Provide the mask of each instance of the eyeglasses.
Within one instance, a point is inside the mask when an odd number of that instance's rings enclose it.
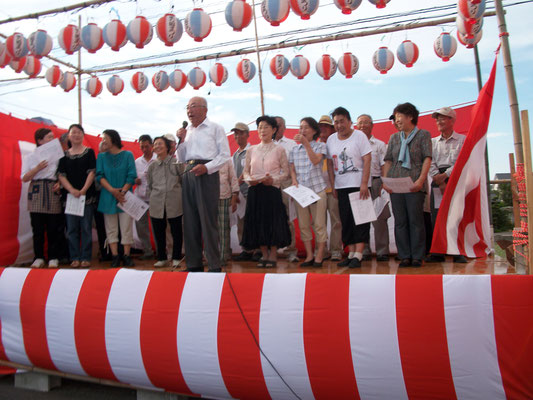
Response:
[[[192,105],[188,105],[184,108],[187,110],[189,110],[201,107],[207,107],[204,105],[198,105],[194,104]]]

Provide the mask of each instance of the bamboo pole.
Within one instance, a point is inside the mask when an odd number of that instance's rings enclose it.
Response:
[[[78,122],[81,126],[82,124],[82,97],[81,66],[81,47],[78,51],[78,66],[77,70],[78,82]],[[80,31],[81,33],[81,15],[79,15],[78,18],[78,23]]]
[[[531,268],[531,257],[533,254],[533,243],[529,234],[530,229],[533,225],[533,177],[531,151],[530,133],[528,111],[524,109],[521,113],[523,146],[524,164],[524,170],[526,186],[528,234],[528,242],[527,249],[524,245],[525,250],[527,250],[526,255],[528,256],[527,273],[529,274],[533,274],[533,268]]]
[[[258,73],[260,93],[261,111],[261,115],[265,114],[264,98],[264,94],[262,78],[262,70],[260,54],[258,39],[258,34],[256,17],[255,4],[255,0],[252,0],[252,8],[254,24],[255,34],[256,52],[257,56],[258,68]]]
[[[513,211],[514,227],[519,229],[520,225],[520,215],[518,195],[518,189],[516,180],[515,175],[516,174],[515,163],[514,153],[509,153],[509,160],[511,176],[510,182],[511,186],[512,201],[513,207]]]

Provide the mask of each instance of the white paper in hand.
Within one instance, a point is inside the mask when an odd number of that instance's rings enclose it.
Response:
[[[69,192],[67,195],[66,207],[65,210],[65,214],[73,215],[82,217],[84,215],[84,211],[86,199],[85,194],[77,198]]]
[[[354,218],[355,224],[359,225],[377,220],[373,202],[372,201],[370,196],[365,199],[364,200],[360,199],[360,192],[353,192],[349,194],[349,198],[352,211]]]
[[[122,204],[118,203],[117,206],[119,208],[135,219],[137,221],[139,221],[141,217],[145,214],[149,207],[149,206],[136,196],[129,191],[127,191],[125,195],[125,202]]]

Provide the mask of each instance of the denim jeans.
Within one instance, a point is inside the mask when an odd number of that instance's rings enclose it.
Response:
[[[65,215],[67,227],[67,236],[69,245],[69,249],[71,261],[77,260],[80,261],[90,261],[92,257],[92,222],[94,210],[94,204],[90,204],[85,206],[84,214],[83,217],[67,214]]]

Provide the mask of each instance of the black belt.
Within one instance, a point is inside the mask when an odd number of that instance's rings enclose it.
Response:
[[[381,176],[372,176],[372,180],[377,179],[381,179]]]
[[[186,164],[191,165],[205,164],[213,160],[197,159],[191,159],[193,160],[188,160],[187,159]]]
[[[439,172],[440,174],[445,173],[449,166],[446,166],[442,167],[438,167]],[[437,187],[439,186],[434,183],[436,182],[432,182],[431,185],[433,187]],[[447,177],[444,182],[448,184],[449,178]]]

